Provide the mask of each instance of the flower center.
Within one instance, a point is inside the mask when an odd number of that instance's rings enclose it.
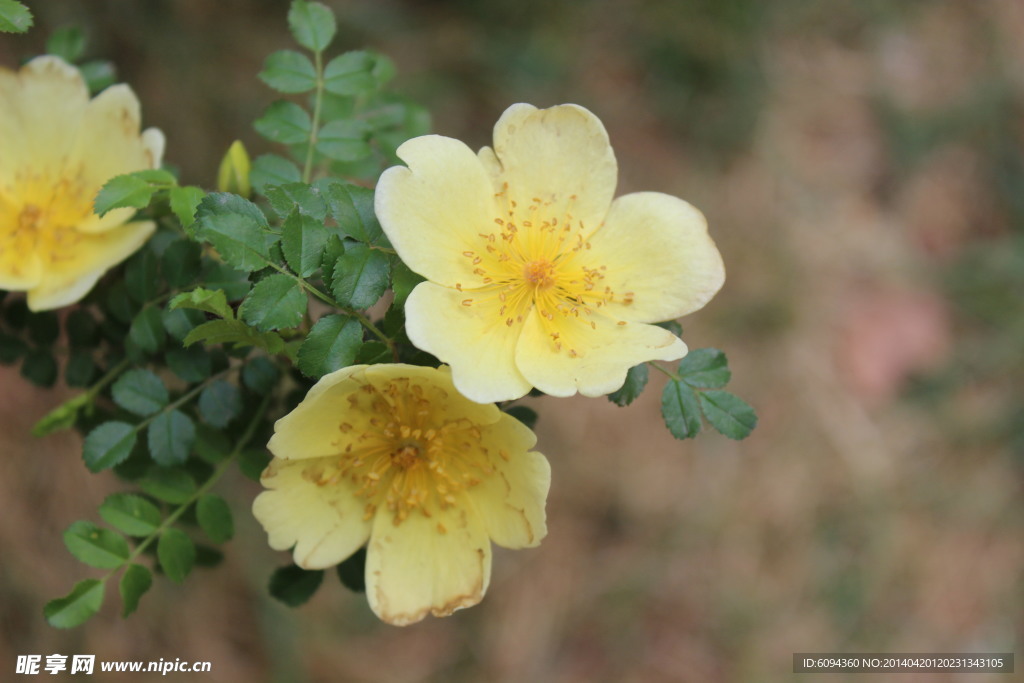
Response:
[[[543,259],[532,261],[525,264],[523,270],[523,276],[526,283],[533,286],[538,289],[545,290],[551,288],[555,283],[554,270],[554,265]]]
[[[480,430],[467,419],[446,419],[443,408],[448,402],[447,392],[438,387],[420,385],[404,377],[379,386],[367,384],[348,396],[349,414],[371,417],[360,425],[344,421],[339,424],[340,435],[336,442],[341,452],[334,463],[317,462],[304,471],[305,476],[319,485],[335,484],[342,478],[350,479],[358,488],[355,494],[366,499],[364,519],[372,519],[380,506],[385,506],[392,515],[394,524],[398,525],[416,511],[428,517],[459,504],[459,492],[480,484],[481,478],[495,472],[489,460],[491,455],[482,444]],[[439,520],[437,529],[441,533],[447,532]]]
[[[47,174],[31,174],[23,171],[16,173],[12,183],[0,186],[0,267],[16,276],[23,276],[26,263],[38,258],[50,264],[73,258],[80,238],[74,227],[93,214],[90,194],[85,189],[81,176],[66,173],[55,179]]]

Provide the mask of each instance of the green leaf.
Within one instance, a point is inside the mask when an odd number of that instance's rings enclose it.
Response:
[[[302,46],[314,52],[321,52],[331,43],[336,31],[336,24],[334,15],[330,9],[318,2],[307,2],[303,0],[294,0],[288,12],[288,23],[294,39]]]
[[[171,210],[176,216],[183,227],[188,228],[194,224],[196,209],[206,194],[200,187],[192,186],[176,186],[169,189],[169,202]]]
[[[250,448],[242,451],[239,455],[239,469],[245,476],[254,481],[259,482],[261,477],[262,473],[271,461],[271,457],[264,448]]]
[[[168,392],[162,380],[151,371],[143,369],[133,369],[124,373],[113,385],[111,391],[113,400],[121,407],[134,414],[144,417],[155,413],[168,404],[169,398]]]
[[[677,320],[671,320],[658,323],[656,325],[671,332],[675,335],[681,337],[683,333],[682,325]]]
[[[54,384],[58,376],[58,364],[49,349],[42,348],[30,351],[23,361],[20,372],[23,377],[37,386],[44,387],[49,387]]]
[[[329,207],[341,230],[344,234],[360,241],[383,246],[384,238],[383,232],[374,212],[374,192],[370,189],[348,184],[334,183],[328,186],[326,194]]]
[[[197,520],[204,533],[215,543],[223,543],[231,539],[234,534],[234,527],[232,514],[229,506],[219,495],[207,494],[199,498],[196,505]]]
[[[38,438],[72,427],[75,423],[80,410],[90,403],[88,394],[80,394],[52,410],[32,427],[32,435]]]
[[[678,375],[690,386],[700,388],[719,388],[725,386],[731,378],[731,372],[728,366],[726,356],[722,351],[711,348],[703,348],[690,351],[680,362],[678,368]]]
[[[152,584],[152,575],[149,569],[141,565],[131,563],[125,570],[119,583],[119,592],[123,602],[122,618],[125,618],[136,611],[140,599],[150,588]]]
[[[247,273],[236,269],[226,264],[206,261],[203,268],[202,281],[206,289],[223,291],[228,302],[239,301],[247,294],[251,287]]]
[[[128,260],[125,269],[124,278],[129,296],[141,304],[145,303],[156,296],[159,289],[159,260],[150,248],[143,248]]]
[[[351,51],[333,58],[326,66],[324,70],[324,87],[328,92],[338,95],[360,95],[375,89],[377,84],[372,72],[376,62],[369,53],[362,51]]]
[[[171,309],[167,308],[162,313],[162,320],[165,330],[175,339],[179,341],[184,340],[194,328],[206,321],[206,317],[204,313],[198,310],[192,309]]]
[[[279,100],[268,106],[261,117],[254,121],[254,129],[269,140],[288,145],[299,144],[308,141],[311,131],[312,121],[307,111],[294,102]]]
[[[365,592],[365,580],[366,546],[359,549],[352,555],[337,566],[337,574],[342,584],[347,588],[355,592]]]
[[[371,131],[369,127],[365,122],[353,119],[331,121],[324,125],[320,130],[317,137],[316,150],[331,159],[344,162],[355,161],[368,157],[373,151],[369,143]]]
[[[116,82],[117,78],[115,67],[111,62],[104,60],[94,60],[78,65],[79,70],[88,87],[89,92],[95,94]]]
[[[148,494],[160,500],[174,504],[183,504],[189,501],[198,489],[195,480],[187,471],[177,467],[165,467],[153,464],[146,472],[145,476],[138,480],[138,485]]]
[[[239,415],[242,406],[240,393],[237,387],[223,380],[217,380],[206,387],[199,396],[199,411],[205,421],[213,427],[224,428],[235,418]]]
[[[173,289],[182,288],[192,283],[199,277],[201,269],[201,248],[199,244],[190,240],[182,239],[173,242],[167,246],[162,256],[162,272],[167,285]]]
[[[197,436],[195,444],[195,451],[202,460],[212,465],[218,464],[224,460],[232,450],[232,443],[224,432],[207,425],[200,423],[197,427]]]
[[[192,346],[187,348],[170,350],[166,353],[165,358],[168,368],[176,375],[183,380],[190,383],[200,382],[208,377],[212,371],[212,360],[209,354],[201,346]]]
[[[310,377],[317,378],[339,369],[353,364],[362,342],[363,337],[361,325],[356,319],[343,315],[335,314],[322,317],[312,328],[298,353],[298,366],[301,372]]]
[[[159,169],[148,169],[113,177],[104,184],[95,199],[95,212],[101,216],[116,208],[133,208],[140,209],[146,207],[149,203],[153,194],[162,189],[167,189],[177,184],[173,175],[166,171]]]
[[[148,426],[148,444],[152,460],[161,465],[170,466],[184,463],[187,459],[195,438],[195,427],[193,422],[188,416],[177,410],[159,414]]]
[[[60,57],[69,63],[77,62],[83,55],[86,43],[84,34],[78,26],[70,25],[57,28],[46,41],[46,53]]]
[[[119,533],[99,527],[87,521],[76,521],[63,533],[63,540],[70,553],[86,565],[97,568],[110,569],[119,567],[127,560],[130,554],[130,549],[126,539]]]
[[[392,362],[392,355],[391,351],[385,343],[374,340],[363,343],[353,364],[359,365],[366,364],[370,365],[375,364]]]
[[[757,415],[752,407],[740,398],[726,391],[713,390],[700,393],[700,403],[705,416],[710,424],[718,431],[729,438],[738,440],[746,438],[756,426],[758,421]]]
[[[648,381],[649,373],[648,368],[646,364],[640,364],[629,369],[625,382],[621,388],[608,396],[608,399],[617,405],[622,406],[630,405],[643,391]]]
[[[316,86],[316,70],[310,59],[297,51],[289,50],[281,50],[271,54],[265,59],[264,67],[259,76],[268,86],[280,92],[287,93],[301,93],[313,90]]]
[[[393,262],[392,267],[392,286],[394,293],[393,307],[401,308],[411,292],[416,286],[426,279],[412,271],[400,260],[396,258]]]
[[[263,395],[271,393],[277,385],[280,373],[276,365],[266,357],[259,356],[252,359],[243,366],[241,374],[244,385],[256,394]]]
[[[72,311],[65,320],[65,329],[71,348],[90,348],[94,347],[98,338],[98,329],[95,319],[87,310],[79,308]]]
[[[19,338],[0,332],[0,363],[7,364],[12,364],[21,358],[28,350],[27,344]]]
[[[269,593],[274,597],[289,607],[296,607],[307,602],[321,585],[324,572],[320,570],[305,570],[293,564],[276,569],[269,580]]]
[[[166,334],[163,324],[161,310],[155,306],[148,306],[141,311],[133,318],[129,331],[129,338],[142,350],[149,353],[154,353],[161,349],[164,343]]]
[[[44,615],[50,625],[56,628],[70,628],[80,625],[96,614],[102,606],[104,594],[105,583],[97,579],[86,579],[77,583],[67,596],[49,601],[44,607]],[[2,12],[2,4],[0,5],[0,12]],[[3,4],[7,0],[0,0]]]
[[[123,422],[111,421],[100,425],[91,431],[85,439],[83,447],[83,459],[88,469],[94,473],[111,467],[125,460],[130,454],[137,440],[137,431],[134,426]]]
[[[265,193],[268,186],[282,185],[289,183],[298,183],[301,179],[301,173],[297,165],[291,161],[280,156],[271,154],[267,154],[256,158],[253,162],[250,174],[250,181],[254,189],[260,193]]]
[[[322,223],[326,218],[328,211],[327,204],[318,187],[300,182],[293,182],[266,188],[266,196],[275,212],[282,218],[288,218],[297,207],[302,214],[312,217]]]
[[[323,253],[321,265],[321,274],[324,282],[328,289],[332,288],[334,268],[338,260],[345,252],[345,247],[340,237],[333,233],[328,239]]]
[[[160,536],[157,546],[157,556],[161,567],[168,578],[178,583],[183,582],[195,563],[196,553],[195,543],[184,532],[176,528],[168,528]]]
[[[33,24],[33,16],[27,7],[21,3],[14,0],[0,0],[0,32],[13,33],[25,33]]]
[[[320,266],[324,251],[329,235],[328,231],[321,220],[293,211],[283,223],[281,245],[286,260],[293,271],[301,277],[306,278],[313,274]]]
[[[38,346],[50,346],[58,338],[60,331],[60,326],[57,315],[51,311],[36,312],[29,318],[28,325],[29,336],[32,342]]]
[[[244,320],[264,332],[284,328],[292,328],[300,325],[306,312],[308,297],[296,280],[289,276],[277,273],[259,281],[240,306],[239,313]]]
[[[505,412],[514,417],[532,430],[536,424],[538,417],[537,412],[531,408],[523,405],[517,405],[507,408]]]
[[[81,349],[74,349],[70,352],[65,369],[65,381],[69,387],[77,387],[81,388],[88,387],[96,375],[97,368],[90,351]]]
[[[161,522],[161,515],[159,510],[153,503],[139,495],[127,493],[115,493],[108,496],[99,507],[99,514],[107,523],[128,535],[136,537],[144,537],[154,532],[159,526]]]
[[[266,218],[256,205],[238,196],[227,193],[211,193],[202,200],[197,209],[194,230],[197,237],[210,242],[232,267],[245,271],[257,270],[265,267],[270,258],[270,249],[279,237],[269,229]]]
[[[346,253],[339,258],[334,270],[333,293],[340,304],[358,309],[365,309],[377,302],[389,286],[389,278],[390,262],[386,254],[363,244],[356,244],[347,248]]]
[[[207,345],[224,344],[231,343],[238,347],[255,346],[263,349],[273,355],[280,353],[286,348],[283,339],[276,332],[260,332],[242,321],[238,320],[212,320],[198,326],[187,335],[183,342],[186,347],[197,342],[202,342]]]
[[[176,295],[170,302],[170,308],[174,309],[183,308],[197,309],[227,319],[233,319],[236,315],[228,303],[223,290],[210,290],[199,287],[194,290]]]
[[[671,380],[664,388],[662,395],[661,407],[662,415],[666,425],[675,438],[681,439],[692,438],[698,434],[701,428],[700,407],[694,390],[682,381]]]

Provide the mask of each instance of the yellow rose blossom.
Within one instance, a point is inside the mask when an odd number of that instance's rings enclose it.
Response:
[[[451,365],[456,388],[478,403],[514,399],[534,388],[555,396],[607,394],[623,385],[628,368],[644,361],[681,359],[687,346],[673,334],[650,323],[676,318],[702,308],[724,284],[724,266],[700,212],[682,199],[651,191],[614,198],[618,166],[601,120],[582,107],[567,104],[543,110],[519,103],[506,110],[494,128],[494,148],[484,147],[477,155],[460,141],[432,134],[404,142],[397,154],[409,167],[393,167],[383,173],[376,190],[376,211],[385,232],[405,264],[428,280],[418,285],[406,302],[407,332],[413,343]]]
[[[493,405],[474,404],[455,391],[448,369],[386,364],[345,368],[321,378],[295,410],[278,421],[268,447],[275,457],[261,477],[266,490],[255,499],[252,512],[267,531],[272,549],[292,549],[295,563],[307,569],[322,569],[343,561],[368,542],[365,578],[370,607],[382,620],[399,626],[419,621],[430,612],[440,617],[480,602],[489,584],[492,541],[507,548],[535,547],[546,534],[544,505],[550,481],[550,467],[542,454],[530,450],[537,440],[531,430]]]
[[[54,309],[80,300],[93,286],[102,274],[137,250],[155,230],[150,221],[128,222],[135,210],[120,208],[101,217],[93,212],[93,199],[106,181],[118,174],[159,167],[164,145],[163,133],[152,128],[140,133],[139,101],[127,85],[113,85],[91,100],[79,71],[57,57],[45,56],[30,61],[16,73],[0,68],[0,289],[27,292],[27,304],[33,310]]]

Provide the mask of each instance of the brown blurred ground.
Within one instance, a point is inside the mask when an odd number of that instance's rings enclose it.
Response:
[[[537,551],[496,552],[493,583],[484,604],[451,617],[400,630],[377,623],[359,597],[329,580],[310,604],[290,611],[264,596],[269,572],[287,557],[271,552],[247,509],[256,488],[238,477],[221,487],[236,508],[238,532],[218,570],[197,572],[182,588],[160,579],[132,619],[120,621],[113,591],[100,617],[70,633],[53,631],[41,619],[41,605],[90,573],[64,550],[59,534],[73,519],[96,519],[95,506],[117,483],[84,473],[73,436],[31,440],[29,427],[65,393],[32,391],[12,370],[1,375],[0,519],[0,665],[10,679],[16,654],[95,653],[99,658],[212,660],[211,681],[636,681],[772,682],[792,680],[791,654],[800,651],[895,652],[1014,651],[1024,656],[1024,507],[1021,500],[1021,445],[975,433],[1019,395],[1020,367],[1009,368],[1003,381],[968,374],[933,402],[914,400],[907,379],[948,369],[968,342],[1019,347],[1020,320],[978,331],[961,313],[941,283],[964,251],[1001,240],[1021,227],[993,187],[987,135],[993,126],[1011,126],[1003,152],[1019,160],[1021,122],[1005,115],[967,130],[932,125],[945,114],[984,106],[988,86],[1017,103],[1024,93],[1024,6],[1014,0],[907,2],[611,2],[361,2],[337,2],[344,48],[368,45],[393,56],[400,69],[399,87],[435,112],[435,130],[481,147],[498,115],[511,101],[583,103],[604,119],[620,161],[620,193],[644,189],[681,195],[705,211],[730,273],[725,287],[708,308],[683,321],[688,344],[726,349],[735,375],[731,388],[757,407],[762,422],[751,438],[738,444],[712,433],[680,443],[666,433],[658,413],[660,378],[628,409],[598,399],[538,400],[540,447],[553,463],[548,537]],[[0,64],[38,52],[50,28],[75,20],[91,32],[93,56],[111,57],[142,98],[145,121],[167,132],[169,161],[180,166],[186,182],[210,185],[217,161],[231,140],[241,136],[255,155],[268,150],[248,124],[273,97],[255,78],[266,53],[291,45],[283,23],[286,2],[35,2],[41,25],[26,38],[0,38]],[[961,681],[969,677],[906,674],[899,681]],[[892,114],[909,123],[893,134]]]

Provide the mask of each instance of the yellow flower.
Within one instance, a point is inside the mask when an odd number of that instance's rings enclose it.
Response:
[[[460,141],[432,134],[404,142],[397,153],[409,166],[389,168],[382,176],[376,190],[376,212],[387,235],[405,264],[425,278],[406,301],[407,331],[412,343],[451,365],[456,387],[471,400],[486,402],[518,398],[534,387],[554,396],[603,395],[622,386],[628,368],[644,361],[680,359],[688,350],[680,339],[652,323],[676,318],[701,308],[724,283],[724,267],[700,212],[681,199],[651,191],[614,198],[618,167],[603,125],[590,111],[572,104],[541,110],[523,103],[508,108],[494,128],[494,146],[475,154]]]
[[[136,251],[155,230],[152,221],[128,222],[135,210],[118,208],[101,218],[93,211],[93,200],[104,183],[117,174],[159,167],[165,140],[160,130],[149,129],[140,134],[139,102],[126,84],[109,87],[92,100],[78,70],[53,56],[35,58],[16,73],[0,68],[0,290],[27,291],[27,304],[33,311],[57,308],[80,300],[106,271]]]
[[[252,512],[267,531],[271,548],[282,550],[294,547],[294,562],[307,569],[325,568],[345,560],[368,541],[365,577],[370,608],[383,620],[399,626],[419,621],[430,612],[440,617],[480,602],[489,584],[492,541],[507,548],[535,547],[546,534],[544,505],[550,481],[550,467],[542,454],[530,450],[537,440],[531,430],[493,405],[474,404],[454,390],[449,370],[403,365],[350,366],[321,378],[295,410],[278,421],[268,447],[275,457],[261,477],[266,490],[255,499]]]

